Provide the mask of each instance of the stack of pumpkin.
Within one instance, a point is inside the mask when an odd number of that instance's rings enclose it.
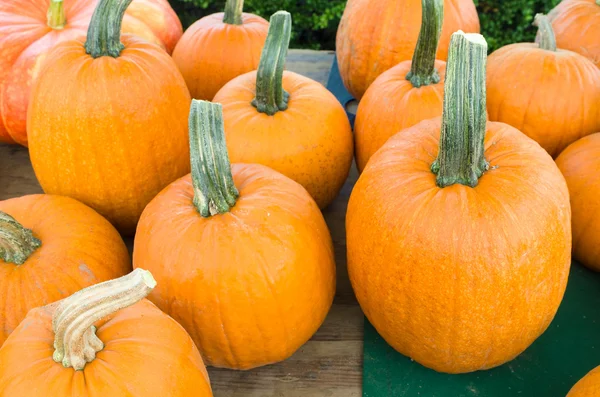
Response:
[[[111,395],[164,396],[213,395],[204,365],[245,370],[287,359],[316,332],[326,316],[334,297],[336,272],[330,235],[320,210],[334,200],[348,176],[354,150],[361,175],[351,196],[347,217],[348,271],[360,305],[380,334],[398,351],[439,372],[461,373],[499,366],[520,354],[548,327],[560,305],[568,277],[572,248],[580,262],[600,271],[599,210],[599,171],[600,127],[600,69],[590,60],[567,47],[600,61],[598,41],[581,34],[581,26],[599,27],[600,5],[591,0],[565,0],[548,16],[537,16],[538,44],[513,44],[489,56],[472,0],[349,0],[338,34],[338,58],[345,85],[360,100],[354,138],[344,109],[321,84],[284,69],[291,30],[291,15],[281,10],[267,20],[242,12],[243,0],[227,0],[224,12],[202,18],[185,32],[166,0],[63,0],[27,0],[0,4],[0,141],[28,146],[35,173],[46,194],[0,201],[0,285],[4,285],[0,317],[0,396],[49,396]],[[573,390],[573,396],[599,386],[593,373]],[[135,235],[132,265],[120,234]]]

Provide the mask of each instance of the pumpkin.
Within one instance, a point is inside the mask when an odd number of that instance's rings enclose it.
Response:
[[[341,77],[347,89],[357,100],[361,99],[367,89],[379,75],[401,62],[411,60],[417,43],[422,14],[421,0],[348,0],[337,32],[336,45],[336,54]],[[445,61],[447,57],[450,35],[460,29],[469,32],[478,33],[480,28],[477,11],[472,0],[445,0],[443,26],[436,58]]]
[[[207,365],[236,369],[248,369],[280,361],[289,357],[314,334],[324,320],[332,303],[335,289],[335,265],[331,238],[323,217],[315,202],[301,185],[267,167],[256,164],[235,164],[230,167],[224,135],[221,105],[202,101],[193,101],[190,117],[190,138],[192,173],[169,185],[144,210],[135,237],[133,258],[135,267],[144,267],[150,270],[158,281],[158,286],[148,298],[181,324],[190,334]]]
[[[427,367],[443,373],[462,373],[495,367],[512,359],[525,350],[550,324],[563,297],[571,263],[571,236],[569,199],[566,183],[552,159],[539,145],[511,126],[485,120],[485,69],[487,46],[482,35],[459,32],[452,36],[446,72],[443,117],[424,121],[395,135],[371,158],[352,191],[346,219],[348,271],[355,294],[366,316],[380,334],[394,349]]]
[[[187,129],[190,96],[184,81],[172,59],[159,47],[132,36],[126,36],[120,41],[120,25],[124,12],[131,0],[101,0],[93,16],[85,43],[78,40],[61,43],[49,55],[33,89],[28,120],[31,159],[36,176],[45,192],[72,197],[90,206],[104,216],[124,234],[132,234],[143,209],[160,190],[173,181],[189,172]]]
[[[189,396],[212,397],[209,380],[202,359],[189,336],[182,327],[144,298],[157,285],[151,274],[144,270],[138,269],[127,275],[86,288],[56,303],[31,310],[0,350],[0,389],[5,396],[45,397],[49,396],[72,397],[88,396],[177,397]]]
[[[228,82],[238,76],[257,69],[259,63],[261,51],[267,35],[269,24],[266,20],[256,15],[246,13],[242,13],[244,0],[227,0],[224,13],[217,13],[206,16],[197,21],[188,28],[177,45],[173,54],[173,58],[185,79],[192,97],[197,99],[212,100],[217,92]]]
[[[60,43],[85,36],[93,10],[99,0],[68,0],[63,4],[63,0],[18,0],[18,1],[0,1],[0,142],[28,145],[27,131],[26,127],[28,106],[31,96],[31,86],[40,74],[41,66],[51,49]],[[182,33],[181,23],[167,0],[134,0],[123,21],[123,30],[160,45],[171,52]]]
[[[361,100],[357,109],[355,125],[355,149],[357,165],[359,172],[363,170],[371,156],[394,134],[423,120],[441,116],[442,110],[443,88],[446,62],[435,59],[443,23],[444,0],[422,0],[423,17],[420,34],[412,61],[403,61],[380,75],[370,86]]]
[[[600,366],[591,371],[584,377],[578,382],[572,388],[567,395],[567,397],[600,397]]]
[[[600,65],[600,20],[600,0],[562,0],[548,15],[556,36],[557,47],[573,51],[585,56],[594,62],[598,68]]]
[[[228,151],[232,162],[263,164],[289,177],[304,186],[321,208],[326,207],[337,196],[348,176],[353,156],[353,139],[351,127],[344,109],[334,96],[318,82],[295,73],[283,70],[291,32],[291,18],[288,12],[280,11],[271,17],[269,33],[262,55],[258,71],[248,73],[231,80],[215,95],[214,102],[222,103]]]
[[[572,213],[573,252],[576,259],[583,264],[595,271],[600,271],[600,177],[596,174],[600,167],[600,133],[595,133],[577,141],[567,147],[555,161],[565,178],[570,192]]]
[[[50,195],[29,195],[0,202],[0,277],[1,283],[0,346],[25,317],[29,310],[57,301],[85,287],[126,274],[131,268],[128,250],[120,236],[111,224],[92,209],[70,198]]]
[[[539,44],[529,43],[512,44],[501,48],[490,55],[488,63],[487,92],[488,111],[490,120],[503,122],[511,125],[535,140],[554,157],[571,143],[584,136],[600,130],[600,70],[589,60],[581,55],[567,50],[557,49],[552,28],[546,16],[538,14],[536,24],[540,27]]]

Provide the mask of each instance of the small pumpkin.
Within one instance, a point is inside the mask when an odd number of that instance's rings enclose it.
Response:
[[[302,186],[267,167],[256,164],[229,164],[223,129],[221,105],[193,100],[190,118],[190,138],[192,173],[169,185],[148,205],[141,217],[134,242],[133,267],[147,267],[160,283],[148,298],[180,323],[190,334],[208,366],[237,369],[248,369],[277,362],[288,358],[315,333],[325,318],[332,303],[335,289],[335,266],[331,237],[319,208]]]
[[[45,397],[50,396],[70,397],[95,396],[163,397],[212,396],[209,379],[201,357],[189,336],[182,327],[144,298],[157,284],[150,273],[141,269],[137,269],[128,275],[88,287],[56,303],[31,310],[0,350],[0,388],[3,396]]]
[[[269,34],[264,47],[258,71],[248,73],[238,77],[228,83],[215,95],[214,102],[222,103],[228,152],[232,162],[263,164],[289,177],[304,186],[321,208],[326,207],[337,196],[348,176],[353,156],[353,142],[352,131],[345,110],[333,95],[319,83],[301,75],[283,70],[291,33],[291,14],[281,10],[271,17]]]
[[[356,99],[361,99],[367,89],[379,75],[401,62],[411,60],[417,43],[422,14],[421,0],[348,0],[337,32],[336,45],[336,52],[340,73],[345,86]],[[480,28],[478,15],[473,0],[445,0],[444,6],[445,12],[439,47],[437,49],[436,59],[446,61],[451,34],[460,29],[467,32],[478,33]]]
[[[595,271],[600,271],[600,178],[598,174],[600,167],[600,133],[596,133],[578,140],[567,147],[555,161],[565,178],[569,189],[572,212],[573,251],[575,259]]]
[[[242,12],[244,0],[227,0],[224,13],[217,13],[206,16],[192,24],[186,31],[174,50],[173,57],[185,80],[193,98],[207,100],[212,100],[217,92],[228,82],[238,76],[257,69],[259,63],[261,51],[267,35],[269,24],[265,19],[256,15]]]
[[[363,170],[371,156],[394,134],[423,120],[442,116],[443,88],[446,62],[435,59],[437,49],[442,29],[444,10],[444,0],[422,0],[423,13],[421,30],[412,60],[402,62],[383,73],[372,83],[362,98],[357,109],[355,125],[355,149],[357,166],[360,173]]]
[[[189,172],[187,126],[190,96],[184,81],[172,59],[159,47],[132,36],[124,36],[121,44],[120,35],[121,20],[131,0],[101,0],[93,16],[85,43],[76,40],[61,43],[49,54],[39,78],[34,86],[28,121],[31,159],[36,176],[45,192],[72,197],[90,206],[104,216],[124,234],[133,234],[142,210],[159,191],[174,180]]]
[[[51,49],[60,43],[85,36],[93,10],[99,0],[68,0],[63,4],[63,0],[18,0],[18,1],[0,1],[0,142],[28,145],[26,124],[28,107],[31,97],[31,86],[41,71],[41,66]],[[170,53],[182,34],[182,25],[167,0],[134,0],[123,20],[123,31],[160,45]]]
[[[2,312],[0,312],[0,346],[25,317],[31,309],[51,303],[66,297],[82,288],[126,274],[131,267],[128,251],[119,234],[110,223],[93,210],[71,198],[47,195],[29,195],[0,202],[0,277],[2,287],[0,291]]]
[[[446,71],[443,118],[424,121],[395,135],[373,156],[360,176],[350,198],[346,220],[348,269],[351,282],[364,313],[383,338],[395,349],[425,366],[444,373],[463,373],[495,367],[513,359],[545,331],[555,315],[564,294],[571,264],[570,206],[566,183],[550,156],[533,141],[509,125],[486,121],[485,98],[486,43],[482,35],[457,32],[452,38]]]
[[[600,130],[600,70],[588,59],[577,53],[557,48],[552,27],[545,15],[537,14],[535,24],[539,26],[539,44],[529,43],[512,44],[501,48],[490,55],[488,63],[487,92],[488,111],[490,120],[503,122],[513,126],[535,140],[554,157],[571,143],[584,136]]]
[[[585,377],[584,377],[574,385],[567,395],[567,397],[600,397],[600,366],[589,372]]]

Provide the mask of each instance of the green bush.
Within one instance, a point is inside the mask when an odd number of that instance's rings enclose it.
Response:
[[[245,0],[245,11],[255,13],[268,19],[271,14],[279,10],[288,10],[292,15],[294,23],[291,47],[330,50],[335,49],[335,34],[347,0]],[[478,9],[482,27],[482,32],[486,38],[491,51],[509,43],[528,41],[533,41],[536,30],[531,24],[536,13],[541,12],[546,13],[557,4],[560,0],[475,0]],[[210,13],[223,11],[225,0],[171,0],[171,4],[175,8],[185,28],[201,17]]]

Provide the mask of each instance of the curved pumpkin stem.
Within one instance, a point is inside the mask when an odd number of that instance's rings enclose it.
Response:
[[[61,301],[53,315],[53,330],[55,334],[53,359],[67,368],[71,367],[77,370],[83,370],[86,364],[94,359],[97,352],[104,348],[104,343],[95,335],[96,329],[94,323],[109,315],[138,302],[147,296],[156,285],[156,282],[149,271],[138,268],[131,273],[120,278],[104,282],[84,289]]]
[[[33,236],[33,232],[23,226],[11,216],[4,212],[0,211],[0,259],[7,263],[12,263],[18,265],[23,264],[36,249],[41,246],[41,241]]]
[[[194,192],[194,204],[201,216],[206,218],[228,212],[235,204],[239,194],[234,184],[225,140],[224,127],[221,104],[204,101],[192,100],[189,122],[189,129],[191,164],[191,173]]]
[[[533,24],[534,26],[538,27],[538,34],[536,40],[538,43],[540,48],[545,50],[552,51],[557,51],[557,47],[555,34],[551,23],[549,19],[546,15],[540,13],[536,15]]]
[[[47,14],[47,23],[50,28],[57,30],[63,29],[66,23],[66,17],[63,5],[63,0],[51,0],[49,8]]]
[[[120,40],[121,36],[121,26],[125,12],[132,0],[100,0],[93,14],[88,30],[85,45],[86,53],[95,58],[106,56],[110,56],[115,58],[119,56],[124,47]]]
[[[260,112],[272,116],[279,111],[287,110],[288,105],[289,95],[283,88],[283,73],[289,44],[291,35],[291,15],[285,11],[279,11],[271,16],[269,29],[265,44],[262,53],[257,73],[256,88],[256,98],[252,101],[252,105]]]
[[[435,67],[436,54],[442,30],[444,10],[444,0],[422,0],[422,25],[412,61],[411,69],[406,78],[411,82],[414,87],[418,88],[424,85],[435,84],[439,83],[440,77]]]
[[[243,23],[242,17],[244,2],[243,0],[227,0],[225,5],[223,22],[229,24],[238,25],[242,25]]]
[[[486,130],[486,74],[487,44],[483,36],[479,34],[468,34],[458,31],[452,35],[446,71],[442,124],[439,153],[437,159],[432,166],[432,171],[437,174],[436,182],[438,186],[442,188],[459,183],[471,187],[475,187],[483,173],[489,169],[489,165],[484,156],[484,141]]]

